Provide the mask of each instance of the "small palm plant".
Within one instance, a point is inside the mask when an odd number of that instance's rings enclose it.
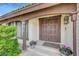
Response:
[[[64,55],[69,56],[73,54],[73,53],[70,47],[68,47],[64,45],[58,50]]]

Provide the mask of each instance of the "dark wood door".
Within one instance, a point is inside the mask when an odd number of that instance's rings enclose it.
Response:
[[[39,22],[40,28],[40,40],[48,41],[55,42],[60,42],[60,20],[61,16],[54,16],[52,17],[40,18]]]

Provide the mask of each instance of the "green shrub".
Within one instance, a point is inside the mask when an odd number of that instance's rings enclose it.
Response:
[[[15,56],[20,54],[21,52],[21,50],[20,50],[18,42],[16,36],[16,27],[12,26],[0,26],[0,56]]]

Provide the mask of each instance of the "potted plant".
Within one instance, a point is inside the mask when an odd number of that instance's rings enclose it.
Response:
[[[35,46],[37,43],[37,42],[33,40],[29,42],[31,43],[30,44],[31,48],[35,48]]]
[[[62,55],[69,56],[73,54],[73,53],[70,47],[68,47],[64,45],[58,50],[60,51]]]

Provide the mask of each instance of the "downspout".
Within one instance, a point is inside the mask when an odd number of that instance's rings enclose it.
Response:
[[[76,40],[76,23],[77,17],[77,13],[73,13],[71,16],[71,19],[73,23],[73,56],[77,56],[77,48],[76,45],[77,47],[76,43],[77,45]]]

